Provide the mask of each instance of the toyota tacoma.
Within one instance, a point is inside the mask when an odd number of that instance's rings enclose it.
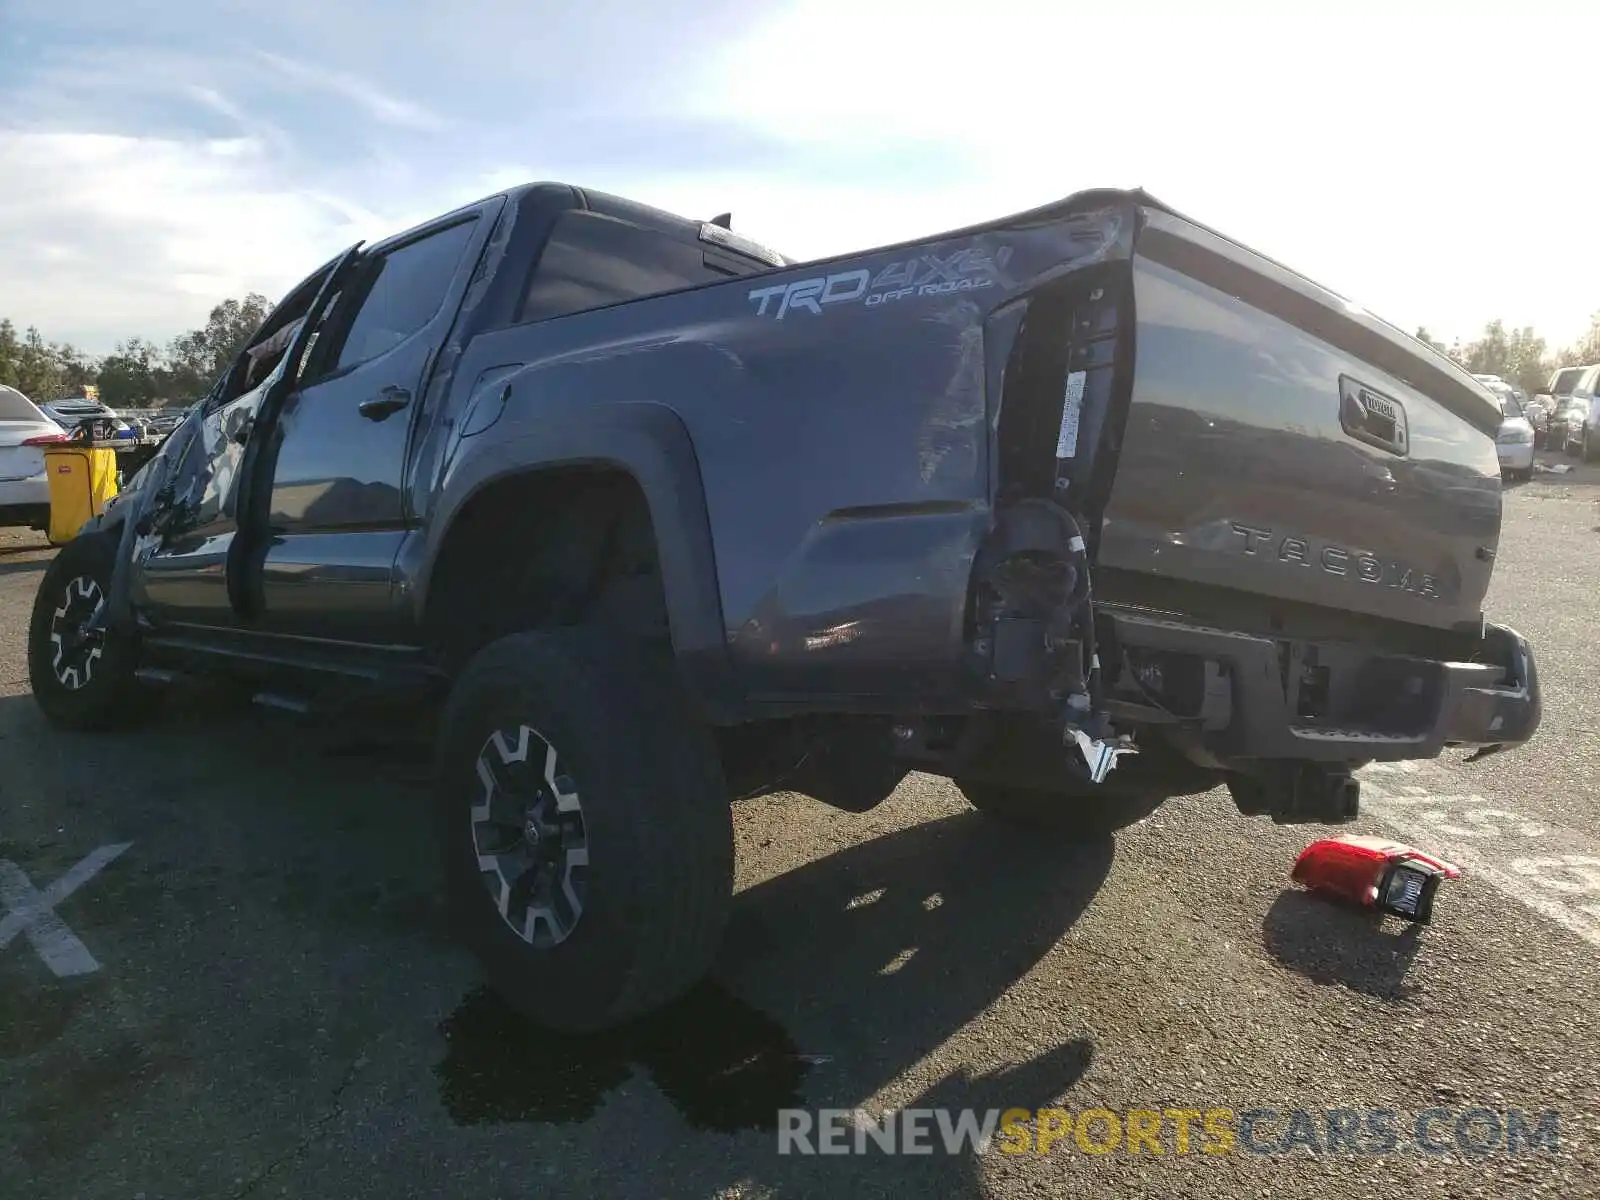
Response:
[[[30,679],[39,706],[60,727],[100,728],[141,714],[155,689],[216,672],[248,682],[261,702],[302,710],[366,695],[413,702],[436,722],[434,816],[446,894],[493,983],[537,1022],[566,1030],[606,1028],[676,998],[709,969],[732,902],[731,799],[784,790],[859,812],[884,800],[911,769],[947,776],[980,812],[1023,825],[1085,826],[1168,795],[1225,785],[1241,813],[1287,822],[1344,822],[1357,814],[1361,765],[1523,744],[1540,721],[1535,661],[1524,638],[1482,615],[1502,522],[1496,397],[1445,357],[1283,266],[1135,191],[1102,190],[936,237],[823,261],[795,262],[730,229],[561,183],[512,188],[376,244],[352,246],[299,283],[121,495],[62,549],[42,581],[29,630]]]

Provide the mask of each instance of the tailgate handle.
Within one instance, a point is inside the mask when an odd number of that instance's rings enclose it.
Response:
[[[1409,448],[1408,424],[1404,407],[1399,401],[1347,376],[1339,376],[1340,401],[1339,408],[1341,426],[1346,434],[1357,440],[1399,456],[1407,455]]]

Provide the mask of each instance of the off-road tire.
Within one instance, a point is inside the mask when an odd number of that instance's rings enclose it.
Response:
[[[1104,785],[1085,784],[1083,789],[1070,792],[1054,792],[979,781],[958,779],[952,781],[974,808],[988,817],[1022,829],[1084,835],[1110,832],[1136,822],[1157,808],[1164,797],[1135,791],[1115,790]]]
[[[456,680],[442,715],[437,748],[434,820],[448,902],[460,937],[477,956],[495,990],[535,1023],[565,1033],[610,1028],[667,1004],[704,977],[719,947],[732,903],[733,847],[730,802],[711,731],[690,714],[668,654],[654,645],[597,627],[569,627],[505,635],[476,652]],[[580,802],[586,854],[584,905],[563,941],[537,947],[511,928],[480,871],[473,808],[487,791],[478,774],[478,760],[495,732],[529,727],[559,755]]]
[[[109,596],[118,539],[114,534],[94,533],[79,536],[62,547],[45,573],[35,597],[29,628],[27,651],[30,684],[37,704],[54,726],[75,730],[103,730],[131,724],[156,704],[153,692],[139,686],[133,674],[137,665],[137,646],[134,640],[106,631],[98,639],[98,654],[77,673],[82,682],[74,688],[58,673],[58,613],[71,602],[84,602],[84,588],[98,589],[99,596]]]

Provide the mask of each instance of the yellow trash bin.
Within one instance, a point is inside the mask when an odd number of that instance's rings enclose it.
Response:
[[[63,441],[43,447],[50,502],[48,540],[57,547],[72,540],[86,521],[101,513],[118,491],[118,468],[115,450],[90,443]]]

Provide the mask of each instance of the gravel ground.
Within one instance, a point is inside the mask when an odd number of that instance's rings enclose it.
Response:
[[[1070,843],[1020,838],[986,825],[944,781],[915,775],[880,809],[855,817],[791,795],[739,805],[737,910],[713,980],[668,1014],[617,1035],[573,1043],[534,1035],[482,991],[476,967],[444,936],[421,819],[425,762],[419,749],[190,698],[138,733],[78,738],[49,730],[27,694],[23,643],[29,605],[50,553],[37,539],[0,532],[0,861],[0,886],[47,888],[97,848],[128,846],[54,908],[95,969],[58,978],[34,945],[62,946],[36,929],[0,950],[0,1194],[7,1197],[430,1196],[1360,1196],[1404,1188],[1436,1196],[1594,1196],[1600,1159],[1600,1029],[1593,1014],[1600,940],[1600,728],[1589,674],[1600,657],[1600,469],[1590,467],[1511,489],[1491,612],[1534,640],[1546,694],[1544,725],[1531,747],[1468,766],[1459,756],[1368,776],[1361,831],[1405,833],[1468,864],[1425,931],[1369,921],[1288,887],[1288,866],[1316,832],[1238,818],[1224,792],[1177,799],[1115,836]],[[1186,1154],[1166,1117],[1160,1153],[1088,1153],[1069,1135],[1045,1153],[805,1155],[778,1155],[778,1108],[1232,1109],[1233,1150],[1204,1154],[1198,1121]],[[1455,1140],[1453,1118],[1471,1108],[1559,1112],[1559,1149],[1467,1154]],[[1267,1108],[1252,1144],[1269,1148],[1294,1130],[1325,1141],[1327,1109],[1356,1109],[1366,1150],[1259,1152],[1243,1144],[1242,1113]],[[1395,1113],[1401,1141],[1394,1153],[1371,1153],[1370,1109]],[[1416,1115],[1437,1107],[1444,1153],[1419,1153],[1412,1136]],[[1304,1130],[1285,1115],[1299,1107],[1315,1118]]]

